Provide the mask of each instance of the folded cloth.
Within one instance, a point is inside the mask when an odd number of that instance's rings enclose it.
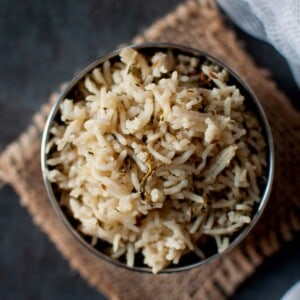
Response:
[[[300,88],[300,0],[294,0],[286,1],[278,0],[217,0],[218,3],[233,21],[247,33],[272,44],[286,59],[291,69],[298,87]]]
[[[300,298],[300,281],[299,281],[291,287],[284,295],[281,300],[299,300]]]

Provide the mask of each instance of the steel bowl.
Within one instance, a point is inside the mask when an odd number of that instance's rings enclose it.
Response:
[[[263,130],[263,134],[266,142],[267,161],[266,182],[262,189],[260,201],[254,209],[252,221],[240,231],[236,235],[230,243],[229,247],[223,253],[212,253],[206,258],[201,260],[199,257],[192,253],[182,258],[178,265],[172,265],[160,272],[163,273],[169,273],[187,270],[204,265],[217,258],[225,255],[239,244],[249,233],[261,216],[266,205],[270,194],[274,175],[274,149],[271,131],[264,111],[258,99],[248,85],[242,80],[240,76],[225,63],[206,52],[181,45],[166,43],[146,43],[144,44],[128,46],[128,47],[136,49],[145,54],[152,54],[158,51],[166,51],[170,49],[176,53],[184,54],[209,60],[227,70],[230,77],[230,82],[238,86],[245,98],[246,107],[255,113]],[[50,200],[53,207],[61,220],[69,231],[77,241],[89,251],[98,257],[116,265],[125,268],[136,271],[151,273],[151,269],[143,265],[142,262],[133,267],[128,267],[126,263],[112,258],[103,253],[103,249],[94,247],[87,241],[85,236],[76,230],[76,225],[73,218],[64,211],[60,206],[55,192],[54,193],[53,185],[47,178],[46,174],[47,166],[47,155],[45,150],[47,142],[51,136],[50,131],[53,122],[58,115],[59,106],[62,100],[69,96],[71,98],[78,83],[91,71],[96,67],[102,65],[104,61],[109,60],[112,62],[118,60],[118,55],[125,48],[122,48],[102,56],[78,73],[63,91],[54,105],[50,113],[46,123],[43,135],[41,149],[41,165],[44,182]]]

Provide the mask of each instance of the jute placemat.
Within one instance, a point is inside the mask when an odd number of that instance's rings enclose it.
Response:
[[[152,275],[133,272],[119,268],[100,260],[77,243],[66,230],[56,215],[47,198],[41,177],[39,156],[41,135],[50,106],[58,97],[55,93],[50,99],[33,118],[32,125],[20,136],[18,140],[7,147],[0,157],[0,177],[2,181],[12,185],[20,196],[22,205],[26,206],[36,224],[40,226],[74,268],[92,285],[112,299],[223,299],[232,295],[238,285],[248,277],[262,263],[263,259],[278,250],[283,241],[291,240],[296,232],[300,230],[300,183],[299,179],[300,163],[300,114],[292,109],[286,96],[278,90],[275,84],[269,78],[268,72],[258,68],[238,43],[234,33],[225,26],[214,2],[205,0],[197,2],[191,1],[180,6],[177,10],[158,21],[134,41],[168,41],[180,43],[208,51],[222,59],[242,75],[254,90],[264,107],[273,131],[276,153],[276,175],[272,194],[265,212],[258,224],[242,244],[223,258],[213,261],[209,265],[184,272],[173,274]]]

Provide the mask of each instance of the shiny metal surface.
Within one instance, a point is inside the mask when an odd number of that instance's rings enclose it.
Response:
[[[171,49],[178,52],[199,57],[203,57],[225,68],[246,96],[246,105],[257,113],[257,116],[263,129],[267,145],[268,164],[267,171],[267,181],[261,197],[260,202],[250,224],[244,227],[234,240],[231,242],[229,247],[222,253],[217,253],[204,259],[185,265],[177,267],[168,267],[160,273],[168,273],[182,271],[207,264],[212,260],[225,255],[240,243],[249,233],[261,216],[266,205],[270,194],[274,175],[274,149],[272,136],[270,128],[261,104],[247,84],[241,79],[239,75],[223,62],[209,54],[200,50],[191,48],[185,46],[167,43],[147,43],[145,44],[128,46],[146,53],[152,53],[156,51]],[[45,150],[46,145],[50,135],[49,130],[58,112],[59,104],[86,74],[96,67],[100,65],[105,61],[117,57],[122,49],[118,49],[101,57],[81,71],[68,85],[61,95],[49,114],[42,139],[41,156],[41,164],[44,181],[51,203],[62,221],[74,237],[85,247],[100,258],[104,259],[121,267],[136,271],[151,272],[150,268],[144,267],[129,267],[125,264],[111,258],[97,250],[84,240],[82,236],[73,228],[68,218],[61,209],[55,196],[53,190],[52,185],[46,177],[46,172],[47,168],[46,164],[47,156]]]

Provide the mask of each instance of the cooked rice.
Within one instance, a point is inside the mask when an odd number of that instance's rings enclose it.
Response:
[[[50,139],[46,148],[48,152],[48,179],[59,187],[61,198],[60,204],[67,207],[71,215],[80,222],[78,230],[85,235],[90,236],[93,245],[103,240],[111,244],[109,255],[114,258],[125,258],[128,266],[134,266],[136,253],[143,253],[145,263],[155,274],[172,263],[177,264],[183,255],[191,251],[204,258],[203,241],[213,236],[219,253],[227,249],[234,234],[251,222],[254,207],[260,198],[259,182],[263,180],[266,163],[265,144],[258,121],[252,113],[246,110],[243,96],[235,85],[228,85],[227,71],[209,61],[204,62],[195,57],[159,52],[150,57],[129,48],[121,52],[119,61],[112,63],[108,61],[88,74],[78,88],[77,99],[64,99],[60,105],[59,117],[52,125]]]

